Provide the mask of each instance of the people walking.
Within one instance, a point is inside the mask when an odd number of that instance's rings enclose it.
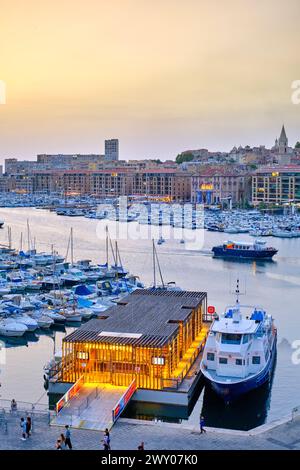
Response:
[[[62,450],[61,441],[60,439],[57,439],[55,446],[56,450]]]
[[[12,399],[11,404],[11,412],[13,412],[17,411],[17,403],[15,399]]]
[[[144,442],[143,441],[139,444],[138,449],[139,450],[145,451],[143,450],[145,450],[144,447]]]
[[[66,431],[65,436],[65,447],[67,447],[68,445],[69,450],[72,450],[71,436],[71,432],[69,426],[70,425],[66,425],[65,427]]]
[[[22,431],[22,438],[21,438],[24,442],[26,439],[26,422],[24,418],[25,417],[22,417],[20,423],[20,424]]]
[[[201,416],[200,419],[200,432],[201,434],[206,433],[206,430],[204,429],[205,421],[203,416]]]
[[[106,441],[108,448],[107,450],[111,450],[110,445],[110,434],[108,428],[106,428],[105,431]]]
[[[63,433],[60,435],[61,444],[65,446],[66,446],[66,439]]]
[[[105,433],[103,440],[102,439],[104,451],[109,451],[110,449],[110,445],[108,436]]]
[[[31,434],[32,423],[31,418],[29,415],[26,420],[26,434],[27,438],[29,438]]]

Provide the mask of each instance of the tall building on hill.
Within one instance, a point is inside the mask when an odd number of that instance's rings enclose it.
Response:
[[[117,139],[108,139],[110,140],[105,140],[105,160],[112,161],[118,161],[119,159],[119,140]]]

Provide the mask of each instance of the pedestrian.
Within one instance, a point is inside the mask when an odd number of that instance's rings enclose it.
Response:
[[[71,434],[70,430],[69,425],[66,425],[65,427],[66,431],[65,436],[65,447],[67,447],[68,445],[69,450],[72,450],[71,438]]]
[[[32,423],[31,418],[32,417],[28,416],[26,422],[26,432],[27,438],[29,438],[31,434]]]
[[[104,451],[106,451],[110,450],[110,445],[108,439],[108,437],[105,433],[103,440],[102,439]]]
[[[145,450],[144,447],[144,442],[142,441],[138,447],[138,450],[144,451]]]
[[[60,435],[61,444],[65,446],[66,446],[66,439],[63,433]]]
[[[24,417],[22,417],[20,422],[20,426],[22,430],[22,438],[21,438],[24,442],[26,439],[26,423]]]
[[[56,450],[62,450],[61,441],[60,439],[57,439],[55,446]]]
[[[105,431],[106,441],[108,446],[108,450],[111,450],[110,445],[110,434],[108,428],[106,428]]]
[[[204,429],[205,421],[203,416],[201,416],[200,419],[200,433],[203,434],[201,433],[206,433],[206,430]]]
[[[15,399],[12,399],[11,404],[11,412],[17,411],[17,403]]]

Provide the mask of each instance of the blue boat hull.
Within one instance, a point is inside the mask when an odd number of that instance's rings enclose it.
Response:
[[[229,258],[248,259],[271,259],[277,252],[277,250],[250,250],[230,249],[226,249],[222,246],[215,246],[212,250],[215,257]]]
[[[275,362],[276,352],[276,337],[275,337],[273,345],[268,363],[264,369],[258,374],[253,377],[237,383],[231,384],[220,383],[212,381],[209,381],[213,390],[227,402],[232,402],[239,398],[240,396],[260,387],[264,384],[271,379]]]

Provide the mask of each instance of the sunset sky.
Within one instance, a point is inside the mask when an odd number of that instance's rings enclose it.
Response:
[[[35,159],[37,153],[103,153],[104,138],[119,138],[121,159],[154,157],[164,159],[173,158],[182,150],[193,148],[208,148],[212,150],[229,150],[235,145],[273,144],[284,121],[290,144],[300,139],[300,107],[291,103],[291,83],[300,78],[300,0],[22,0],[0,0],[0,79],[6,83],[7,95],[5,105],[0,105],[0,160],[11,157]]]

